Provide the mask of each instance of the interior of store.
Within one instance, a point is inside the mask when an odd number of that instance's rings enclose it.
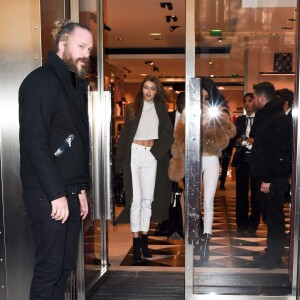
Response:
[[[297,13],[295,1],[287,0],[282,3],[270,1],[266,4],[243,0],[239,1],[220,0],[216,1],[202,0],[196,1],[195,14],[195,38],[196,44],[195,75],[212,78],[228,101],[232,121],[244,113],[242,101],[244,93],[253,92],[253,84],[264,81],[271,81],[277,89],[284,88],[295,90],[296,52],[296,17]],[[111,119],[112,141],[112,150],[115,145],[124,120],[124,107],[133,100],[144,77],[147,73],[156,76],[162,81],[169,96],[168,111],[176,110],[176,98],[178,93],[185,90],[185,49],[186,25],[185,1],[178,0],[163,2],[156,0],[141,1],[105,0],[103,16],[104,80],[104,90],[110,92],[112,111]],[[215,198],[215,216],[214,221],[211,259],[206,266],[201,266],[198,256],[194,254],[195,294],[216,294],[287,295],[291,293],[291,280],[293,269],[292,237],[285,247],[284,263],[280,269],[262,272],[252,260],[252,256],[257,252],[264,251],[266,240],[266,228],[262,221],[255,237],[237,236],[235,221],[235,168],[229,167],[227,174],[226,192],[218,189]],[[116,197],[110,210],[111,218],[107,222],[107,242],[109,271],[115,272],[144,272],[160,272],[161,276],[166,272],[181,274],[182,288],[173,299],[181,299],[184,292],[185,250],[184,239],[171,240],[164,236],[156,236],[154,232],[157,224],[152,224],[149,243],[154,258],[146,259],[138,266],[132,264],[132,237],[128,225],[118,224],[117,218],[125,204]],[[91,286],[102,269],[101,250],[101,220],[96,219],[85,225],[85,266],[86,286]],[[97,27],[98,20],[96,1],[80,1],[79,21],[91,27],[95,42],[98,34]],[[52,46],[48,38],[55,14],[48,14],[51,5],[43,0],[42,12],[43,32],[43,58]],[[96,93],[99,61],[97,56],[98,50],[95,45],[92,55],[91,71],[89,78],[91,91]],[[103,285],[91,294],[91,300],[109,294],[108,290],[116,292],[118,281],[107,281],[110,285]],[[285,203],[286,231],[294,226],[291,210],[294,200]],[[141,291],[134,290],[136,296],[148,294],[148,289]],[[113,152],[111,158],[113,166]]]

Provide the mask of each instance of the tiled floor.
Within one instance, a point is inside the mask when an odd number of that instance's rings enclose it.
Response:
[[[210,257],[209,262],[205,264],[205,268],[257,268],[258,264],[251,259],[256,253],[263,252],[266,244],[266,228],[265,224],[261,223],[256,233],[256,236],[250,237],[237,234],[235,220],[235,200],[232,189],[234,187],[233,183],[229,181],[227,185],[227,191],[218,191],[215,200],[215,208],[213,228],[213,236],[210,245]],[[184,241],[180,240],[169,240],[165,237],[161,236],[153,236],[153,230],[150,230],[149,237],[149,247],[153,256],[151,259],[145,259],[141,265],[146,266],[161,266],[184,267]],[[132,249],[130,249],[120,264],[122,266],[132,266]],[[287,245],[284,255],[284,263],[280,269],[287,269],[288,263],[289,249]],[[285,204],[286,225],[287,231],[289,228],[289,204]],[[199,256],[195,256],[195,266],[200,266]]]
[[[274,270],[264,271],[260,270],[257,263],[253,261],[253,255],[264,250],[266,243],[266,226],[261,223],[255,237],[240,236],[236,233],[235,214],[235,178],[229,170],[226,186],[227,190],[223,191],[218,190],[215,199],[215,210],[213,228],[213,235],[210,246],[210,257],[208,262],[204,266],[200,262],[200,256],[194,255],[194,269],[196,281],[202,282],[206,285],[211,275],[218,276],[229,276],[242,277],[242,274],[252,274],[254,280],[267,273],[287,278],[288,270],[288,265],[289,249],[288,244],[285,250],[283,264],[280,268]],[[114,226],[108,224],[108,252],[110,267],[111,270],[130,270],[139,271],[173,272],[177,271],[184,272],[185,256],[185,251],[184,240],[169,240],[164,236],[154,236],[153,234],[156,224],[152,224],[152,228],[149,233],[149,247],[153,256],[152,258],[144,259],[142,263],[138,265],[134,265],[132,261],[132,236],[130,232],[129,224],[125,224]],[[95,271],[100,269],[100,265],[94,262],[95,255],[91,253],[86,253],[86,257],[92,261],[91,265],[86,268]],[[289,231],[289,202],[285,204],[286,225],[286,230]],[[91,237],[86,236],[86,244]],[[95,248],[90,247],[90,250]]]

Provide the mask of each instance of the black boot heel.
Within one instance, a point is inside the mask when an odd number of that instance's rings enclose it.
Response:
[[[142,254],[144,258],[151,258],[152,256],[149,250],[148,245],[148,235],[142,234],[141,237],[141,244]]]

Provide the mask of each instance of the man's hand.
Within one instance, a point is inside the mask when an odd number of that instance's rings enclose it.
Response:
[[[88,206],[87,195],[85,190],[83,190],[77,195],[79,196],[80,206],[80,214],[82,218],[83,221],[86,217],[88,213]]]
[[[67,198],[64,196],[62,197],[51,201],[52,207],[52,211],[51,215],[52,219],[56,220],[57,221],[62,221],[62,224],[64,224],[68,218],[69,216],[69,210]]]
[[[269,193],[270,191],[270,187],[271,183],[267,183],[263,182],[262,181],[260,191],[265,193]]]

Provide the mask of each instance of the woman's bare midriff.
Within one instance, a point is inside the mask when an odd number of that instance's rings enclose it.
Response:
[[[152,147],[154,143],[154,140],[133,140],[133,143],[146,147]]]

